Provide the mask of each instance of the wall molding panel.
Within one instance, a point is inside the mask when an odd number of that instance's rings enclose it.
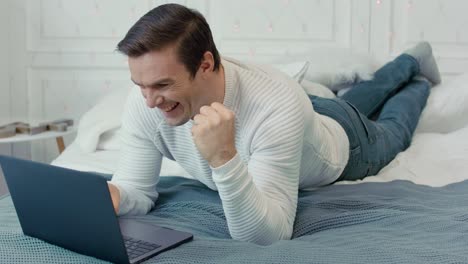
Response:
[[[29,109],[29,120],[32,122],[37,122],[62,118],[71,118],[77,121],[84,113],[95,105],[105,95],[113,91],[124,89],[129,89],[132,85],[127,69],[117,70],[103,70],[97,69],[93,70],[81,69],[74,70],[48,69],[31,69],[28,71],[29,89],[28,99]],[[58,154],[57,149],[55,144],[44,144],[44,142],[38,142],[33,144],[32,149],[32,155],[33,159],[48,162]],[[69,140],[74,137],[68,137]]]
[[[342,48],[361,53],[371,53],[381,61],[392,59],[402,51],[421,40],[431,41],[444,78],[452,78],[468,68],[468,18],[465,14],[468,9],[468,2],[461,0],[243,0],[236,1],[218,0],[141,0],[137,1],[117,0],[6,0],[0,2],[0,30],[7,31],[11,37],[6,47],[10,54],[15,54],[15,59],[8,67],[1,63],[0,85],[9,87],[0,91],[0,108],[3,117],[8,109],[8,118],[36,120],[64,117],[78,118],[104,95],[114,89],[125,89],[132,85],[126,57],[115,51],[116,45],[124,36],[129,28],[141,16],[158,5],[174,2],[199,10],[206,18],[211,27],[215,41],[222,55],[244,60],[266,63],[320,48]],[[31,147],[17,146],[24,152],[32,152],[33,159],[48,162],[57,155],[55,144],[44,142],[35,144]]]
[[[392,1],[382,1],[381,5],[374,8],[373,17],[382,19],[377,22],[374,34],[372,38],[372,45],[371,49],[382,58],[392,58],[396,56],[407,48],[423,40],[429,41],[432,45],[443,76],[454,76],[468,69],[468,18],[465,11],[468,6],[467,1],[453,0],[449,1],[433,0],[396,0]],[[377,15],[379,11],[382,16]]]
[[[288,1],[255,1],[243,0],[238,2],[218,1],[210,1],[210,10],[213,10],[210,21],[215,39],[219,48],[222,53],[237,57],[265,62],[281,56],[297,53],[302,53],[317,47],[331,47],[352,48],[358,45],[352,41],[350,24],[353,7],[358,1],[339,0],[327,1],[310,1],[306,0]]]
[[[131,25],[142,15],[150,9],[151,1],[133,1],[91,0],[78,1],[60,0],[27,0],[27,19],[28,51],[37,52],[108,52],[114,50],[116,45],[120,39],[126,32]]]

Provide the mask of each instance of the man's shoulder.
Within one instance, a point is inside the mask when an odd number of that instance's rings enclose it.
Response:
[[[242,102],[250,104],[257,104],[261,103],[269,105],[269,108],[281,107],[285,102],[286,99],[288,103],[299,104],[303,101],[301,98],[307,96],[306,95],[299,83],[282,72],[268,65],[256,64],[242,64],[247,66],[238,70],[239,82],[239,92],[243,99]],[[284,102],[281,104],[278,102]]]
[[[295,93],[299,90],[302,90],[300,84],[296,80],[270,65],[251,62],[243,62],[228,58],[227,62],[233,65],[239,78],[239,82],[241,90],[245,89],[247,93],[256,91],[257,90],[265,90],[265,92],[273,88],[283,92],[291,92]]]

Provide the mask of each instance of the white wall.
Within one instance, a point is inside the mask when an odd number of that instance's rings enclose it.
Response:
[[[7,27],[8,15],[7,17],[8,7],[8,3],[5,1],[0,1],[0,35],[3,36],[0,40],[0,124],[4,123],[9,122],[10,111],[9,110],[10,105],[9,94],[10,90],[8,76],[9,78],[8,57],[8,44],[6,35],[7,35],[9,31]],[[6,185],[4,182],[4,177],[0,168],[0,196],[6,193]],[[0,154],[8,154],[12,151],[9,145],[0,145]]]
[[[29,66],[25,46],[25,23],[24,8],[25,4],[23,0],[2,0],[0,4],[0,30],[1,34],[0,41],[0,56],[1,60],[0,65],[0,124],[3,124],[14,121],[27,119],[28,91],[26,69]],[[16,144],[0,144],[0,153],[26,158],[31,158],[31,149],[29,143],[20,143]]]
[[[2,36],[0,39],[0,124],[3,124],[9,122],[10,114],[10,98],[9,75],[10,77],[8,62],[9,61],[8,50],[9,45],[8,41],[8,3],[5,1],[0,1],[0,36]],[[10,145],[0,145],[0,154],[5,154],[10,152]]]
[[[314,47],[341,47],[363,52],[369,52],[381,59],[390,59],[406,48],[421,40],[431,40],[444,77],[452,77],[468,68],[468,17],[463,12],[468,9],[468,2],[461,0],[293,0],[241,0],[237,1],[219,0],[187,0],[178,2],[197,9],[205,15],[212,28],[216,42],[222,54],[239,58],[267,62],[284,55],[298,53]],[[136,20],[150,9],[167,1],[145,0],[136,1],[116,0],[2,0],[1,12],[11,14],[9,18],[10,31],[9,52],[0,56],[12,55],[9,66],[0,63],[0,99],[2,115],[10,109],[10,119],[52,119],[62,117],[78,118],[104,94],[111,90],[124,88],[131,84],[125,58],[113,52],[117,43]],[[32,157],[37,160],[48,161],[58,154],[53,140],[32,145]],[[4,96],[9,94],[14,98],[10,106]],[[0,24],[5,24],[5,17],[1,15]],[[20,152],[29,152],[25,146]],[[4,9],[5,3],[9,3],[8,10]],[[10,82],[9,90],[4,84]],[[11,75],[4,76],[8,69]]]

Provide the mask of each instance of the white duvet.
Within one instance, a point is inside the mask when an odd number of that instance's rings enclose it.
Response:
[[[433,186],[440,186],[468,179],[468,72],[448,82],[433,88],[416,130],[411,146],[405,151],[400,154],[376,176],[366,178],[360,182],[385,182],[395,180],[408,180],[418,184]],[[354,182],[342,182],[345,184]]]
[[[364,182],[386,182],[394,180],[408,180],[418,184],[433,186],[440,186],[468,179],[468,73],[454,78],[433,88],[426,107],[422,115],[411,145],[408,149],[400,154],[376,176],[368,177],[361,181],[339,183],[342,184],[352,184]],[[77,139],[51,164],[79,170],[107,173],[113,173],[118,156],[120,145],[118,137],[118,130],[120,125],[116,116],[121,114],[121,108],[116,109],[116,105],[122,106],[128,91],[122,91],[105,99],[84,115],[80,122]],[[176,175],[190,177],[177,163],[164,158],[161,173],[161,175]],[[308,93],[314,93],[313,87],[309,87]],[[105,117],[109,115],[113,115],[113,120]],[[101,120],[108,120],[107,124]]]

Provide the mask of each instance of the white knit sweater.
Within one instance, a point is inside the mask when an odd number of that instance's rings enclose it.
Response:
[[[162,156],[175,160],[192,176],[210,188],[219,192],[230,232],[234,239],[253,242],[259,244],[270,244],[281,239],[290,239],[296,214],[298,190],[316,187],[331,183],[338,178],[347,163],[349,152],[349,142],[343,128],[334,120],[316,113],[307,95],[296,81],[268,66],[247,65],[231,59],[222,59],[226,82],[224,105],[235,113],[235,144],[238,154],[225,164],[213,169],[202,157],[193,142],[191,132],[192,120],[180,126],[174,127],[167,125],[160,110],[148,108],[140,92],[136,89],[131,94],[127,102],[122,122],[123,146],[118,168],[111,182],[121,191],[120,214],[145,214],[153,207],[158,195],[155,188],[159,178]]]

